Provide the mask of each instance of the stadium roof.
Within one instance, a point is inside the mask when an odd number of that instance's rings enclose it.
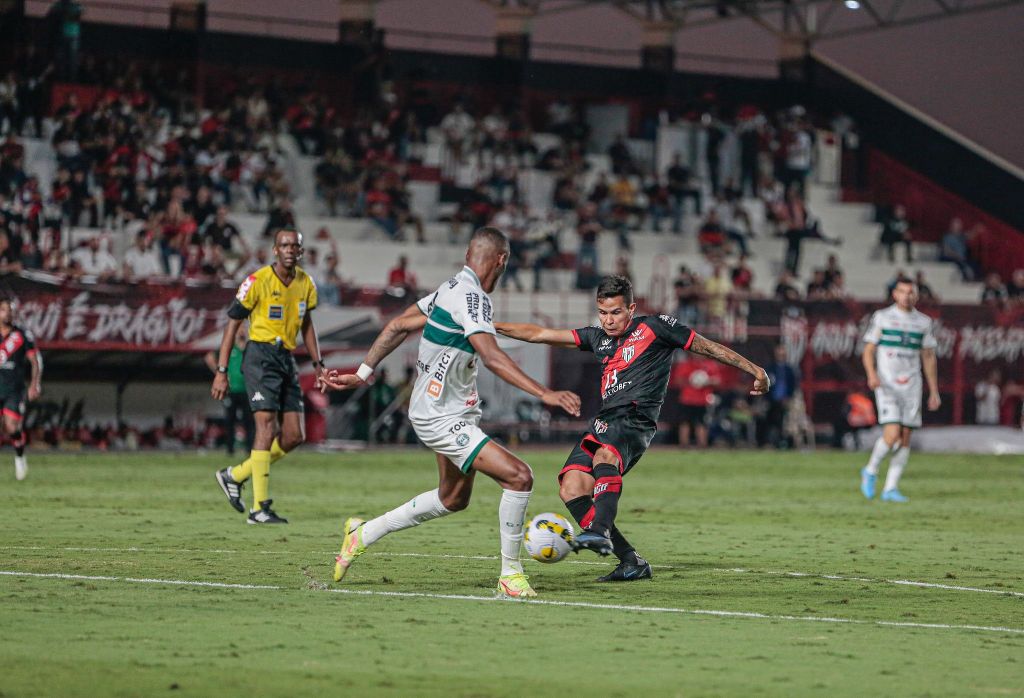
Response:
[[[518,8],[544,15],[560,13],[595,4],[606,4],[615,6],[638,21],[666,23],[678,29],[692,28],[745,17],[778,37],[811,42],[868,33],[888,28],[916,24],[1020,4],[1023,0],[482,0],[497,8]]]

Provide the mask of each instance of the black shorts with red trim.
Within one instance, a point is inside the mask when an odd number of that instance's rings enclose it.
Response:
[[[17,419],[23,419],[26,408],[26,392],[24,388],[20,390],[7,388],[8,389],[0,389],[0,412],[5,417],[11,417]]]
[[[618,455],[620,472],[624,475],[637,463],[646,451],[657,431],[657,423],[640,414],[635,405],[627,405],[599,413],[582,435],[559,474],[559,481],[567,471],[576,470],[591,473],[593,466],[593,455],[602,446]]]

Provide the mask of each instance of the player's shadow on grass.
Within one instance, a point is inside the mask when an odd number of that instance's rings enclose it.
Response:
[[[726,569],[744,569],[751,568],[749,564],[744,564],[731,561],[697,561],[662,559],[648,559],[655,571],[659,569],[670,571],[692,571]]]

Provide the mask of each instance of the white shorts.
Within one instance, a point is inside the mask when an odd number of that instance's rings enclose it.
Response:
[[[428,448],[452,461],[462,472],[468,473],[479,452],[490,439],[478,426],[479,415],[471,415],[432,420],[428,422],[413,421],[412,424],[419,440]]]
[[[880,387],[875,390],[878,424],[882,425],[896,423],[909,428],[919,428],[922,424],[922,392],[920,388],[905,390],[897,390],[890,388]]]

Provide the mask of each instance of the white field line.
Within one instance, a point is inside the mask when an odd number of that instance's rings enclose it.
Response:
[[[661,613],[777,621],[811,622],[941,630],[967,630],[1024,635],[1024,628],[956,624],[869,620],[828,617],[777,615],[753,612],[617,604],[529,599],[511,601],[499,596],[482,596],[463,594],[440,594],[420,592],[400,592],[342,589],[325,589],[329,593],[336,593],[357,596],[373,596],[395,598],[431,599],[482,602],[506,602],[550,606],[645,613]],[[0,576],[47,579],[155,584],[226,589],[239,589],[281,591],[298,590],[276,585],[259,585],[187,580],[140,578],[52,573],[40,573],[0,570]]]
[[[993,594],[1024,598],[1024,592],[897,579],[857,577],[832,574],[738,568],[705,568],[704,571],[728,573],[820,579],[839,581],[894,585],[975,593]],[[277,551],[213,549],[114,547],[71,547],[49,548],[42,546],[0,546],[0,550],[82,552],[150,553],[155,554],[180,553],[245,554],[305,556],[335,556],[337,551]],[[372,552],[368,555],[384,557],[406,557],[492,561],[497,561],[499,556],[419,553],[409,552]],[[606,567],[611,566],[608,562],[577,560],[565,560],[564,564]],[[698,571],[702,569],[683,565],[654,565],[654,569]],[[528,557],[523,560],[534,562]]]
[[[234,589],[284,590],[284,587],[273,585],[259,585],[232,583],[142,578],[121,577],[98,575],[84,575],[57,573],[34,573],[15,571],[8,571],[0,570],[0,576],[41,578],[50,579],[119,582],[150,584],[159,584]]]

